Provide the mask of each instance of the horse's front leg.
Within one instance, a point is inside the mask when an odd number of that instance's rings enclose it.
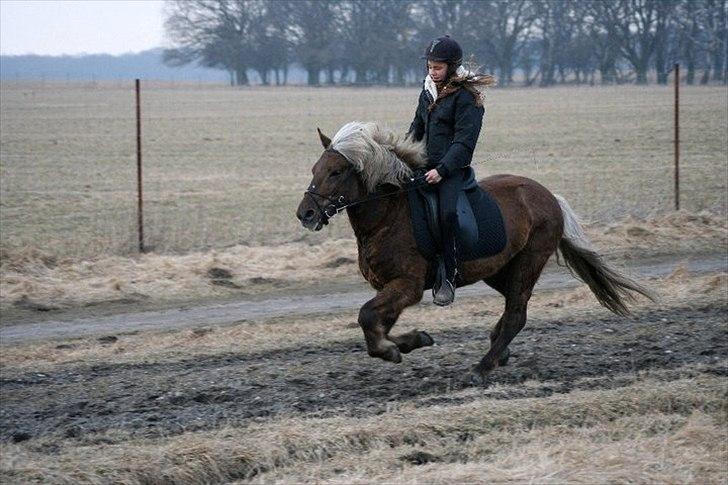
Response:
[[[423,332],[414,331],[399,337],[390,337],[389,332],[404,309],[420,301],[422,297],[422,286],[415,281],[404,279],[398,279],[388,282],[381,291],[361,308],[359,314],[359,322],[364,334],[369,355],[397,363],[401,362],[401,352],[406,353],[416,348],[426,345],[432,345],[432,339]]]
[[[400,352],[405,354],[422,347],[431,346],[435,343],[432,337],[426,332],[415,329],[402,335],[394,336],[390,335],[387,337],[396,344]]]

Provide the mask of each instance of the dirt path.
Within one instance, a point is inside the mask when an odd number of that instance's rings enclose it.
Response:
[[[192,430],[207,430],[229,425],[239,426],[252,420],[291,415],[341,415],[360,416],[376,414],[403,403],[422,405],[465,401],[485,395],[506,399],[542,396],[584,388],[614,388],[632,383],[642,371],[655,371],[667,381],[688,370],[673,370],[689,364],[702,364],[711,372],[727,375],[722,359],[728,352],[728,334],[725,324],[726,302],[718,305],[653,311],[628,319],[615,317],[553,321],[532,320],[513,342],[511,365],[494,371],[489,382],[511,385],[461,391],[461,378],[488,348],[483,321],[464,328],[431,333],[438,345],[409,354],[400,366],[368,358],[360,340],[342,341],[326,346],[313,345],[252,354],[233,353],[175,361],[104,365],[68,364],[46,374],[6,369],[0,371],[3,401],[0,411],[0,440],[10,442],[42,437],[94,442],[132,437],[157,437]]]
[[[44,317],[42,321],[14,324],[6,321],[0,329],[0,343],[5,344],[50,339],[78,337],[123,332],[172,329],[221,324],[266,318],[322,313],[328,313],[357,308],[373,296],[372,290],[359,290],[340,293],[302,295],[261,300],[248,300],[151,311],[120,313],[112,315],[77,317],[55,320]],[[627,266],[630,274],[639,278],[662,276],[669,274],[681,260],[691,272],[724,271],[728,270],[728,258],[721,254],[695,256],[688,258],[663,258],[655,260],[637,262]],[[553,289],[573,286],[580,284],[562,268],[551,266],[542,277],[537,287]],[[467,298],[481,295],[494,294],[493,290],[481,283],[458,291],[459,298]]]

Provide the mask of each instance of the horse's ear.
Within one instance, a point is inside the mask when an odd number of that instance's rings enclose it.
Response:
[[[331,139],[324,135],[319,128],[317,128],[318,134],[324,148],[328,149],[331,143]]]

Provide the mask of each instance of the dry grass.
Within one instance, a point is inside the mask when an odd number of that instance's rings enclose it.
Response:
[[[318,125],[330,134],[349,120],[377,120],[403,132],[409,127],[417,89],[255,88],[248,89],[150,86],[143,93],[146,212],[148,245],[159,252],[179,252],[240,244],[255,245],[352,237],[348,225],[338,222],[319,235],[304,235],[292,214],[309,179],[309,169],[321,151],[314,130]],[[135,239],[135,164],[133,95],[131,85],[21,84],[11,82],[0,85],[0,225],[0,246],[5,250],[32,247],[59,258],[132,253]],[[479,176],[508,171],[531,176],[568,198],[579,213],[605,220],[628,214],[650,214],[671,208],[672,91],[665,87],[624,86],[608,88],[499,89],[490,92],[486,127],[473,161]],[[726,214],[727,95],[722,87],[686,87],[682,94],[683,207],[691,211],[709,210]]]
[[[362,338],[357,321],[357,309],[330,315],[306,316],[294,318],[277,318],[233,323],[229,325],[207,327],[210,331],[206,333],[190,330],[155,332],[152,339],[149,332],[124,336],[120,342],[111,346],[101,345],[92,337],[73,340],[73,346],[58,348],[58,341],[1,345],[0,350],[0,366],[4,368],[45,370],[57,365],[80,363],[88,364],[112,362],[142,362],[165,361],[225,353],[242,353],[263,352],[287,347],[292,348],[308,345]],[[448,330],[472,326],[474,321],[482,321],[484,335],[488,326],[494,324],[503,309],[503,299],[499,296],[462,299],[454,307],[442,308],[429,304],[412,307],[406,310],[395,327],[395,333],[425,326],[428,331]],[[678,262],[674,272],[666,278],[651,280],[647,285],[658,294],[659,300],[656,304],[643,299],[634,308],[635,312],[647,312],[656,307],[665,308],[725,301],[728,296],[728,275],[721,273],[695,277]],[[611,315],[605,308],[600,307],[587,287],[583,285],[575,289],[535,292],[529,306],[529,326],[536,327],[543,321],[548,322],[577,316],[597,318]]]
[[[314,467],[305,477],[305,481],[322,481],[328,483],[419,483],[440,484],[463,483],[542,483],[554,484],[575,483],[722,483],[726,477],[726,468],[720,462],[728,457],[725,446],[712,446],[725,438],[725,428],[717,425],[715,417],[697,411],[689,416],[669,414],[621,418],[587,427],[572,428],[565,424],[540,427],[533,430],[518,432],[508,437],[498,436],[509,432],[498,432],[480,437],[460,450],[443,450],[465,455],[465,459],[457,462],[427,464],[419,467],[404,467],[398,470],[395,463],[390,465],[394,473],[367,474],[359,471],[341,476],[334,475],[328,467]],[[363,459],[384,460],[385,456],[368,456]]]
[[[59,260],[44,252],[27,248],[16,252],[6,252],[0,267],[0,307],[7,307],[16,302],[29,300],[39,304],[54,307],[71,307],[127,299],[131,301],[143,299],[164,300],[206,299],[229,296],[241,296],[268,292],[275,288],[295,288],[309,285],[312,280],[323,279],[327,281],[361,281],[357,268],[356,242],[351,240],[331,240],[314,247],[304,243],[290,243],[274,246],[237,246],[225,249],[179,255],[148,254],[137,257],[109,256],[79,261],[69,259]],[[233,287],[212,284],[216,271],[228,271],[231,278],[225,278]]]
[[[40,481],[58,483],[211,483],[238,479],[263,483],[277,482],[402,483],[470,481],[491,482],[631,482],[720,483],[726,479],[726,472],[725,421],[724,379],[697,372],[698,376],[666,382],[647,376],[631,386],[613,390],[579,391],[547,398],[508,400],[478,399],[467,404],[416,409],[404,405],[383,415],[369,418],[285,418],[251,426],[151,440],[130,441],[115,445],[61,443],[53,457],[42,452],[43,444],[3,445],[0,466],[5,481]],[[414,450],[427,452],[443,463],[419,467],[408,462]],[[460,391],[473,394],[478,390]]]
[[[22,298],[55,305],[74,305],[128,298],[216,298],[228,290],[212,286],[206,272],[214,267],[229,270],[241,293],[278,286],[292,288],[311,277],[331,275],[336,282],[357,280],[354,243],[347,223],[340,219],[321,234],[303,236],[292,215],[319,149],[313,130],[317,124],[330,133],[351,119],[377,119],[403,131],[410,118],[415,89],[206,89],[154,87],[143,93],[150,243],[160,252],[188,252],[181,256],[160,253],[128,258],[133,246],[133,93],[117,86],[21,85],[0,85],[0,195],[1,304],[4,308]],[[591,483],[726,483],[727,469],[726,377],[710,372],[728,364],[720,355],[713,368],[691,367],[633,375],[626,387],[574,391],[542,398],[502,399],[505,386],[452,391],[452,404],[420,406],[398,401],[383,415],[359,418],[278,415],[242,426],[151,439],[131,438],[123,428],[64,440],[46,436],[0,447],[0,483],[217,483],[221,482],[420,483],[486,482]],[[474,162],[480,175],[504,171],[531,175],[567,197],[581,214],[609,220],[628,213],[648,214],[670,208],[671,91],[663,87],[631,87],[493,91],[490,95],[487,128]],[[687,213],[589,226],[590,237],[611,256],[726,251],[726,90],[716,87],[685,89],[683,124]],[[0,366],[7,372],[67,371],[77,365],[164,362],[235,352],[248,353],[361,338],[354,311],[320,316],[233,323],[197,333],[190,330],[129,335],[105,347],[92,339],[79,339],[68,349],[49,342],[0,347]],[[397,326],[402,332],[426,322],[428,331],[472,327],[473,321],[494,322],[503,307],[500,297],[466,300],[447,310],[424,305],[407,310]],[[677,263],[672,276],[648,282],[660,295],[660,308],[725,302],[728,290],[726,273],[695,277]],[[578,315],[580,320],[607,315],[585,288],[536,292],[530,307],[530,326]],[[649,313],[654,304],[641,302],[636,311]]]
[[[363,283],[357,264],[356,242],[351,239],[327,240],[313,246],[304,242],[290,243],[274,246],[235,246],[230,248],[179,255],[148,254],[137,257],[109,256],[79,261],[58,258],[44,252],[27,248],[3,253],[0,265],[0,308],[7,308],[19,302],[31,302],[49,307],[73,307],[119,300],[138,301],[165,301],[237,297],[277,290],[306,288],[312,280],[323,286]],[[596,224],[587,227],[587,232],[597,248],[610,260],[629,259],[668,254],[715,253],[728,251],[728,227],[724,218],[706,213],[677,212],[642,220],[631,217],[608,225]],[[214,268],[229,271],[235,289],[213,284],[208,272]],[[337,220],[338,225],[347,225],[346,220]]]
[[[726,377],[710,372],[728,365],[722,356],[710,369],[699,366],[636,373],[618,387],[601,390],[598,379],[585,378],[571,384],[580,390],[548,397],[505,399],[511,384],[448,391],[447,404],[419,405],[397,401],[382,415],[358,418],[278,415],[242,426],[149,439],[132,438],[123,430],[110,429],[100,434],[88,433],[77,439],[35,438],[19,444],[0,444],[0,480],[4,483],[223,483],[237,480],[241,483],[724,483],[728,477]],[[2,347],[0,363],[5,372],[63,371],[73,366],[133,362],[164,362],[229,352],[248,353],[361,338],[354,311],[325,316],[248,322],[213,328],[203,335],[187,331],[130,335],[111,346],[98,346],[93,339],[78,340],[74,349],[56,349],[57,342]],[[728,287],[728,274],[693,277],[679,264],[670,276],[649,283],[660,294],[660,309],[725,302]],[[427,321],[428,331],[472,326],[474,318],[494,321],[502,305],[501,298],[462,300],[453,308],[441,309],[428,305],[409,309],[397,326],[403,331]],[[606,315],[584,288],[535,293],[530,310],[530,326],[537,328],[543,322],[559,321],[566,325]],[[636,310],[647,313],[655,306],[644,301]],[[542,383],[531,381],[520,385],[540,387]]]

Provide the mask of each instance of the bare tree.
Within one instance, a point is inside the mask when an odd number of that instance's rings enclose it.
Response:
[[[425,0],[414,4],[413,15],[415,19],[418,32],[419,41],[422,45],[422,50],[433,39],[445,35],[451,35],[462,43],[467,43],[468,27],[468,17],[472,14],[471,7],[474,2],[467,0]]]
[[[683,1],[678,7],[678,22],[680,26],[678,40],[680,51],[680,58],[684,61],[686,70],[686,83],[690,85],[694,84],[695,77],[697,52],[699,48],[697,41],[700,29],[699,19],[696,13],[700,5],[696,2],[688,1]]]
[[[611,84],[617,82],[617,72],[616,65],[620,55],[620,44],[619,25],[621,21],[619,5],[615,2],[592,1],[585,3],[586,13],[585,19],[586,27],[599,71],[602,84]]]
[[[390,0],[349,0],[343,4],[344,9],[345,27],[342,32],[345,49],[345,58],[354,70],[355,78],[354,82],[358,84],[374,82],[384,84],[389,83],[389,70],[403,61],[400,55],[402,42],[411,31],[410,2],[406,1],[394,2]]]
[[[263,2],[263,8],[256,16],[256,21],[252,28],[252,35],[249,41],[253,56],[253,66],[259,74],[263,85],[270,84],[269,76],[272,71],[275,76],[276,85],[286,84],[288,67],[291,61],[291,22],[290,13],[285,2],[278,0],[268,0]]]
[[[555,80],[554,78],[556,65],[556,54],[559,49],[563,49],[563,45],[560,45],[563,37],[558,35],[565,18],[565,10],[568,8],[566,2],[535,2],[536,24],[540,30],[540,42],[541,46],[540,65],[540,76],[541,74],[540,86],[548,86],[554,84]]]
[[[719,0],[715,2],[716,6],[715,11],[715,37],[716,39],[714,49],[711,51],[713,56],[713,75],[715,80],[724,82],[722,84],[728,84],[728,0]]]
[[[654,53],[657,41],[656,26],[658,18],[658,4],[663,0],[620,0],[619,5],[622,20],[619,25],[620,39],[620,45],[623,55],[631,63],[636,75],[636,83],[641,84],[647,84],[647,75],[651,58]]]
[[[662,0],[656,4],[655,37],[655,49],[654,64],[658,83],[663,85],[667,84],[669,72],[672,70],[672,63],[670,58],[677,54],[669,54],[672,50],[677,27],[677,11],[678,1],[674,0]]]
[[[307,71],[307,85],[318,85],[321,71],[332,63],[333,55],[331,48],[340,38],[342,18],[342,1],[293,0],[286,3],[292,18],[292,40],[297,58]]]
[[[168,0],[166,5],[167,17],[165,24],[166,33],[175,46],[164,53],[165,62],[175,65],[190,63],[196,61],[205,66],[223,68],[234,74],[234,82],[239,85],[248,84],[247,68],[255,62],[255,54],[252,48],[254,35],[253,30],[265,8],[264,0],[213,1],[209,0]]]
[[[567,68],[585,70],[591,56],[591,48],[587,51],[583,43],[588,38],[581,38],[578,44],[573,41],[575,36],[579,35],[584,23],[585,10],[575,0],[565,0],[556,2],[534,2],[535,25],[541,46],[540,64],[541,86],[548,86],[555,83],[555,74],[558,69],[562,83],[564,82]]]
[[[394,48],[391,52],[393,68],[394,68],[394,82],[398,84],[406,84],[409,77],[413,82],[419,82],[422,62],[420,58],[423,46],[417,42],[418,34],[413,15],[414,7],[415,3],[408,1],[397,2],[398,8],[393,12],[392,19],[396,23],[395,34],[396,38]]]
[[[473,2],[469,12],[471,21],[475,23],[472,30],[477,33],[477,45],[476,52],[482,52],[485,59],[492,59],[499,71],[499,84],[503,86],[510,84],[513,79],[513,72],[516,60],[531,35],[531,28],[536,17],[533,7],[533,3],[526,0],[515,0],[507,2],[499,1]]]
[[[512,83],[516,67],[523,71],[527,86],[540,77],[540,85],[548,86],[558,82],[593,82],[598,68],[602,84],[635,79],[637,83],[647,83],[648,73],[655,72],[659,83],[665,83],[673,61],[681,60],[687,65],[687,83],[694,82],[696,71],[703,68],[702,84],[712,79],[727,82],[726,67],[728,63],[728,0],[167,0],[165,29],[174,46],[164,52],[165,62],[175,65],[197,62],[204,66],[228,70],[233,83],[248,84],[248,69],[256,70],[263,84],[269,84],[274,73],[276,84],[286,84],[288,67],[298,61],[306,70],[309,85],[319,85],[321,72],[328,84],[353,80],[357,83],[404,83],[409,79],[419,79],[424,71],[420,53],[431,39],[450,34],[491,73],[497,72],[501,86]]]
[[[351,0],[345,4],[346,26],[343,32],[346,57],[354,72],[354,83],[361,84],[372,82],[370,71],[377,68],[382,61],[382,56],[388,48],[394,48],[391,38],[388,45],[383,45],[382,38],[384,33],[381,28],[381,24],[385,22],[388,13],[386,8],[390,2],[359,0]]]
[[[595,51],[590,41],[591,39],[584,23],[580,22],[575,24],[568,47],[565,51],[560,62],[572,69],[574,73],[576,83],[589,83],[593,85],[595,81],[596,60]]]
[[[728,75],[726,71],[728,62],[728,0],[702,0],[695,12],[696,16],[700,25],[700,31],[698,37],[692,40],[704,49],[708,57],[708,64],[705,69],[701,84],[706,84],[710,79],[710,72],[712,67],[714,80],[728,83]]]

